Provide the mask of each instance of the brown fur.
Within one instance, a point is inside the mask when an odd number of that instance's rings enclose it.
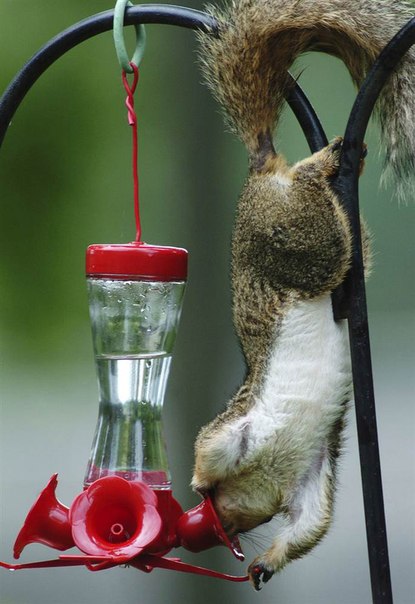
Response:
[[[287,71],[299,55],[310,50],[318,50],[337,56],[345,63],[355,84],[360,85],[374,60],[389,41],[414,14],[414,9],[409,2],[398,0],[235,0],[222,9],[210,6],[210,11],[221,24],[219,36],[200,34],[201,49],[200,56],[205,79],[224,110],[231,128],[245,144],[249,152],[252,166],[256,166],[263,147],[258,139],[273,131],[279,117],[286,93],[291,81],[287,76]],[[386,154],[386,163],[399,178],[399,187],[403,186],[413,173],[415,152],[415,138],[413,128],[415,121],[415,51],[413,47],[404,57],[397,72],[391,76],[377,104],[377,114],[381,125]]]

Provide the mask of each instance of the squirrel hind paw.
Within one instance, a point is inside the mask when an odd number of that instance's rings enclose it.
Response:
[[[340,158],[343,147],[343,137],[336,137],[321,151],[317,153],[317,157],[321,152],[322,154],[324,170],[323,170],[328,177],[336,175],[340,165]],[[360,176],[363,172],[365,161],[367,154],[367,144],[363,143],[360,159],[359,172]]]
[[[329,151],[333,152],[339,155],[342,149],[344,140],[343,137],[339,136],[332,140],[327,147]],[[362,162],[367,156],[368,152],[368,147],[366,143],[363,143],[360,158]]]

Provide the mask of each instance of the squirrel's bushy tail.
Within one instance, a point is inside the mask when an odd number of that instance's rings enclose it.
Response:
[[[360,85],[377,56],[387,43],[413,15],[415,11],[407,2],[399,0],[232,0],[223,10],[210,7],[209,12],[219,20],[219,36],[200,34],[201,47],[200,56],[205,79],[224,110],[231,128],[245,144],[249,153],[252,167],[260,169],[269,153],[274,153],[271,134],[278,120],[290,80],[286,72],[301,53],[311,50],[320,50],[341,58],[347,67],[354,82]],[[415,52],[411,49],[402,60],[396,73],[392,75],[377,104],[377,114],[380,120],[387,162],[399,178],[406,178],[415,166]]]

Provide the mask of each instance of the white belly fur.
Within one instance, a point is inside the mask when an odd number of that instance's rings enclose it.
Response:
[[[240,418],[241,427],[249,425],[249,436],[247,444],[247,455],[256,451],[281,430],[291,430],[295,439],[316,441],[324,438],[334,421],[342,414],[344,402],[350,397],[351,375],[347,325],[345,321],[335,322],[333,318],[331,300],[329,294],[320,298],[296,303],[287,313],[278,329],[261,390],[252,409],[244,418]]]

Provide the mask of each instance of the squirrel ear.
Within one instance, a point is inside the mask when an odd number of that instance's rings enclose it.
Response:
[[[198,442],[196,453],[195,467],[194,476],[192,482],[193,487],[197,489],[200,485],[207,484],[211,484],[225,477],[237,467],[243,460],[247,452],[250,432],[250,424],[246,418],[242,418],[236,422],[222,426],[217,430],[211,432]]]

